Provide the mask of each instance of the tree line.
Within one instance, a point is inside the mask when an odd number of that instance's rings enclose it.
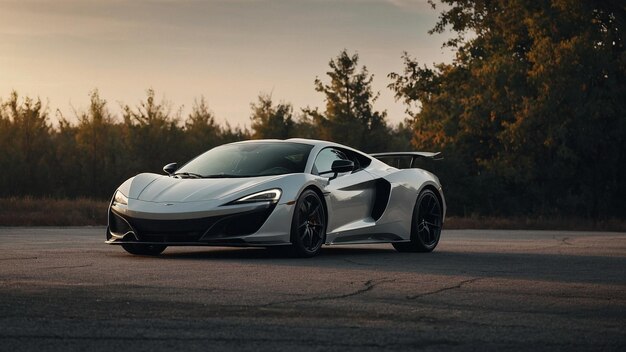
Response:
[[[58,125],[51,122],[50,109],[42,104],[39,98],[21,97],[14,90],[8,99],[0,101],[0,196],[73,197],[83,196],[101,198],[110,197],[116,186],[129,177],[141,172],[161,172],[162,165],[171,161],[182,163],[215,146],[230,142],[248,139],[277,138],[282,139],[294,137],[325,139],[339,141],[367,151],[376,151],[397,148],[404,150],[410,148],[408,128],[401,124],[393,128],[387,123],[384,112],[374,111],[372,104],[376,98],[371,89],[372,77],[365,66],[359,66],[357,54],[349,55],[346,49],[330,62],[329,81],[326,85],[319,78],[315,82],[315,89],[329,96],[325,110],[304,108],[298,114],[290,103],[275,103],[271,94],[261,93],[251,105],[250,128],[220,124],[203,97],[195,101],[189,114],[185,117],[168,102],[157,100],[154,89],[148,89],[145,98],[135,106],[122,104],[121,116],[114,116],[107,101],[95,90],[90,93],[90,105],[85,111],[74,111],[75,123],[57,111]]]
[[[418,150],[443,151],[444,161],[423,163],[423,167],[437,173],[444,186],[451,215],[507,215],[578,216],[591,218],[624,217],[626,190],[626,54],[624,47],[626,7],[617,1],[552,0],[540,2],[525,0],[441,0],[444,5],[432,34],[450,29],[458,34],[443,44],[457,52],[452,63],[424,65],[405,52],[403,71],[388,74],[389,87],[406,107],[407,119],[394,127],[388,122],[386,112],[373,108],[379,93],[372,90],[372,77],[357,55],[344,50],[329,61],[328,73],[314,80],[313,88],[325,97],[325,106],[295,109],[289,102],[276,102],[270,94],[261,93],[250,105],[250,128],[219,124],[203,97],[196,101],[186,118],[165,101],[157,101],[151,88],[138,106],[123,105],[121,116],[114,116],[97,90],[92,91],[88,110],[75,112],[75,124],[60,115],[58,125],[51,125],[50,110],[37,99],[19,96],[16,92],[0,102],[0,196],[109,197],[119,182],[141,171],[159,172],[167,161],[183,162],[216,145],[243,139],[304,137],[337,141],[368,152]]]
[[[444,44],[457,52],[452,64],[421,65],[408,54],[404,55],[404,72],[390,74],[396,97],[407,104],[412,123],[414,148],[441,150],[447,158],[443,175],[451,191],[461,198],[455,200],[469,212],[509,214],[573,215],[595,219],[612,216],[624,218],[626,214],[626,97],[626,55],[624,39],[626,28],[626,3],[614,0],[555,0],[543,1],[521,0],[440,0],[445,6],[432,33],[445,31],[448,27],[458,34]]]

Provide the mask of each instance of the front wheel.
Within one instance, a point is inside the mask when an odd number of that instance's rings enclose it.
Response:
[[[165,245],[141,244],[122,244],[122,248],[131,254],[138,255],[144,255],[155,256],[160,254],[168,247]]]
[[[291,229],[291,245],[292,254],[299,257],[312,257],[319,253],[321,247],[325,240],[326,222],[325,211],[322,201],[316,192],[310,189],[304,191],[298,199],[294,213]]]
[[[426,189],[420,193],[415,205],[413,213],[411,229],[411,237],[410,242],[393,243],[394,248],[401,252],[432,252],[439,242],[443,220],[442,217],[442,207],[441,203],[436,195],[432,190]]]

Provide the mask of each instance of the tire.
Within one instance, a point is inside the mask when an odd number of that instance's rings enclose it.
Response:
[[[426,189],[420,193],[414,207],[411,226],[411,233],[410,242],[405,242],[393,243],[394,248],[400,252],[432,252],[438,244],[440,237],[442,225],[442,205],[435,193],[431,189]]]
[[[161,254],[168,246],[164,245],[140,244],[122,244],[122,248],[130,254],[139,255],[155,256]]]
[[[304,191],[297,200],[291,227],[291,255],[298,257],[312,257],[318,254],[325,241],[326,233],[326,219],[324,206],[320,198],[317,193],[310,189]]]

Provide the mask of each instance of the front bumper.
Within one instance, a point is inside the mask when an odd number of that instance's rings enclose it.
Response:
[[[285,227],[285,219],[290,226],[291,220],[291,207],[285,204],[273,204],[265,203],[236,207],[225,207],[210,211],[179,212],[174,205],[169,212],[146,212],[144,207],[139,204],[132,204],[130,210],[128,206],[118,205],[112,205],[109,210],[109,216],[106,237],[106,244],[155,244],[173,246],[207,245],[212,246],[267,246],[289,244],[289,226]],[[153,206],[149,204],[148,209]]]

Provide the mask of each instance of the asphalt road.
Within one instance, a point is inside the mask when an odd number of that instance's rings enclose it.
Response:
[[[390,245],[346,246],[325,247],[321,255],[311,259],[281,258],[266,250],[205,247],[168,248],[161,257],[140,257],[127,254],[119,247],[104,245],[104,228],[0,228],[0,351],[12,351],[211,350],[367,351],[372,350],[626,350],[626,233],[543,232],[537,231],[444,231],[439,247],[431,254],[396,253]]]

